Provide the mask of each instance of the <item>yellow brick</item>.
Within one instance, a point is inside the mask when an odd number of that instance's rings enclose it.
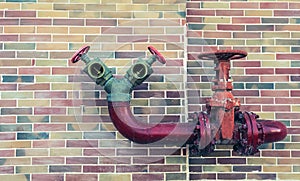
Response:
[[[294,105],[292,105],[292,112],[300,112],[300,106]]]
[[[84,35],[53,35],[53,41],[56,42],[84,42]]]
[[[37,14],[38,12],[37,16],[40,17],[47,17],[51,18],[54,17],[52,18],[57,17],[64,18],[68,18],[69,14],[68,11],[38,11]]]
[[[290,67],[290,62],[288,61],[262,61],[262,67]]]
[[[121,4],[121,3],[132,4],[132,0],[101,0],[102,4],[112,4],[116,3]]]
[[[133,14],[134,18],[160,18],[162,17],[162,13],[160,12],[134,12]]]
[[[248,164],[258,164],[265,165],[272,164],[272,165],[276,164],[276,158],[247,158]]]
[[[39,26],[41,27],[37,27],[37,33],[43,33],[58,34],[68,34],[68,27],[60,27],[44,26]]]
[[[253,53],[249,53],[247,56],[247,58],[250,60],[254,60],[252,59],[257,60],[275,60],[276,56],[275,58],[275,54],[258,53],[257,54],[255,53],[251,54]]]
[[[230,4],[227,2],[202,2],[202,8],[208,8],[217,9],[221,8],[224,9],[228,9],[230,8]]]
[[[226,17],[205,17],[204,19],[204,23],[230,23],[231,21],[231,19]]]
[[[63,75],[61,76],[36,76],[36,82],[47,82],[45,83],[54,82],[67,82],[67,76],[63,76]]]
[[[164,34],[164,28],[158,27],[153,27],[155,28],[151,27],[145,28],[136,27],[135,29],[134,27],[134,34],[147,34],[145,35],[152,34]]]
[[[290,32],[263,32],[262,35],[263,38],[289,38],[290,36]]]
[[[237,75],[244,75],[245,73],[244,74],[244,69],[239,68],[235,68],[230,70],[230,74]]]
[[[72,34],[100,34],[101,30],[99,27],[70,27],[69,31],[71,35]]]
[[[220,165],[218,166],[203,166],[203,171],[206,172],[232,172],[232,166],[228,166]]]
[[[52,4],[48,3],[36,4],[38,3],[21,3],[21,9],[24,10],[51,10],[53,9]]]
[[[40,166],[16,166],[16,170],[17,174],[24,173],[47,173],[48,169],[48,166],[44,166],[38,165]]]
[[[39,100],[36,99],[32,100],[18,100],[18,107],[26,107],[41,106],[50,106],[50,100]]]
[[[133,14],[133,12],[129,11],[130,12],[125,11],[121,12],[115,12],[111,11],[109,12],[101,12],[101,18],[132,18]]]
[[[52,87],[52,90],[79,90],[75,88],[73,84],[59,83],[53,83],[51,87]]]
[[[245,16],[273,16],[273,14],[272,10],[245,10]]]
[[[263,172],[291,172],[292,170],[291,166],[265,166],[264,164],[263,168]]]
[[[82,132],[66,132],[68,133],[64,132],[51,132],[50,139],[82,139]]]
[[[271,112],[255,112],[258,116],[259,114],[260,119],[269,119],[274,120],[275,118],[275,113]]]
[[[100,18],[100,12],[92,11],[87,12],[89,11],[87,11],[83,11],[85,12],[70,12],[69,15],[70,18]]]
[[[102,46],[102,50],[132,50],[132,45],[130,44],[123,44],[123,45],[112,43],[106,43],[108,44],[103,44]]]
[[[70,0],[70,3],[83,3],[81,2],[87,3],[91,3],[100,4],[101,2],[101,0],[87,0],[81,1],[83,0]]]
[[[3,9],[10,10],[20,10],[20,5],[23,3],[0,3],[0,9],[5,10]]]
[[[148,6],[148,10],[151,11],[161,11],[159,12],[164,11],[178,11],[179,9],[178,5],[176,4],[161,5],[153,4],[149,4]]]
[[[132,65],[132,60],[130,59],[124,59],[120,60],[112,59],[107,59],[109,60],[105,60],[104,62],[107,66],[111,67],[109,66],[119,66],[117,67],[122,66],[120,67]]]
[[[0,148],[7,148],[5,149],[10,148],[30,148],[31,146],[31,141],[0,141]]]
[[[147,11],[147,4],[130,4],[132,5],[124,4],[117,4],[117,11]]]
[[[257,40],[253,39],[248,39],[250,40],[246,40],[246,44],[249,45],[274,45],[275,40],[273,39],[261,39]]]
[[[164,4],[186,4],[186,0],[164,0],[164,2],[163,0]],[[158,3],[160,3],[159,1]]]
[[[300,32],[291,32],[291,38],[300,38]]]
[[[131,175],[129,174],[121,174],[117,173],[119,174],[99,174],[99,180],[115,181],[131,181]]]
[[[40,2],[44,2],[57,3],[68,3],[69,0],[38,0],[39,4]]]
[[[263,51],[266,52],[275,52],[273,53],[278,52],[290,52],[290,47],[282,46],[283,47],[279,46],[266,46],[268,47],[263,47]]]
[[[50,156],[82,156],[82,149],[80,148],[81,149],[73,148],[67,148],[65,149],[51,149],[50,152]]]
[[[35,33],[35,27],[33,26],[5,26],[4,29],[4,33]]]
[[[12,174],[8,175],[0,175],[0,180],[3,181],[26,181],[28,180],[27,175],[15,175]]]
[[[68,50],[68,43],[54,43],[51,42],[47,43],[37,43],[37,50]]]
[[[300,173],[278,173],[278,179],[281,180],[290,180],[288,181],[294,180],[298,180],[300,177]]]
[[[243,40],[229,39],[225,39],[219,42],[218,40],[218,44],[223,45],[245,45],[245,41]]]

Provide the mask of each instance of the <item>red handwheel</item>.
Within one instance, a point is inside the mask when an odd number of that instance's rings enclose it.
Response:
[[[166,61],[162,54],[160,52],[159,53],[157,49],[152,46],[148,46],[148,49],[152,55],[155,55],[157,60],[161,63],[164,64],[166,63]]]
[[[208,53],[204,53],[199,55],[198,58],[202,60],[230,60],[243,58],[247,56],[247,52],[240,50],[217,50],[219,51]]]
[[[82,47],[78,50],[76,52],[71,58],[70,60],[73,64],[74,63],[78,62],[81,58],[82,55],[87,53],[89,51],[90,47],[91,46],[84,46]]]

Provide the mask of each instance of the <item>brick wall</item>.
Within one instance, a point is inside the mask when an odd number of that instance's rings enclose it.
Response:
[[[299,57],[299,11],[300,3],[293,1],[193,1],[173,0],[7,0],[0,2],[0,49],[0,70],[1,74],[0,91],[1,114],[0,119],[0,180],[7,180],[129,180],[186,180],[209,179],[299,179],[299,146],[298,141],[299,123]],[[246,50],[249,54],[246,60],[232,62],[232,76],[235,83],[234,95],[241,100],[243,110],[254,111],[265,119],[275,119],[283,122],[289,127],[289,136],[283,141],[278,143],[263,145],[259,154],[251,157],[243,157],[235,155],[228,146],[218,146],[216,152],[207,157],[188,157],[186,150],[168,145],[162,146],[155,144],[141,145],[130,142],[119,134],[110,121],[105,100],[106,96],[101,87],[97,86],[81,71],[83,63],[71,64],[68,60],[76,50],[86,43],[92,46],[88,56],[101,58],[112,70],[115,75],[123,75],[129,66],[140,57],[144,58],[150,55],[146,50],[147,45],[153,45],[168,58],[166,66],[155,62],[154,74],[133,93],[133,111],[142,122],[185,122],[191,112],[202,110],[204,99],[211,95],[210,80],[213,75],[212,62],[201,62],[196,59],[199,52],[230,48]]]

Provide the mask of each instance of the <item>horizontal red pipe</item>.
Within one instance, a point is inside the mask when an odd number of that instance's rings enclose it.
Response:
[[[196,126],[196,122],[184,123],[167,123],[151,124],[145,123],[138,121],[132,113],[130,107],[130,102],[108,102],[108,108],[111,119],[114,125],[121,134],[128,139],[134,142],[142,144],[154,143],[157,142],[167,144],[171,143],[180,146],[187,144],[193,143],[197,136],[193,134]]]

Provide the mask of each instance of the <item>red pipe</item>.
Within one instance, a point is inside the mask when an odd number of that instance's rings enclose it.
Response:
[[[191,143],[195,140],[197,135],[194,135],[194,131],[197,123],[165,123],[153,124],[143,123],[135,118],[131,111],[129,102],[108,102],[108,108],[111,119],[114,125],[121,134],[128,139],[134,142],[143,144],[152,143],[159,141],[162,141],[166,143],[171,143],[182,146],[182,145]]]

